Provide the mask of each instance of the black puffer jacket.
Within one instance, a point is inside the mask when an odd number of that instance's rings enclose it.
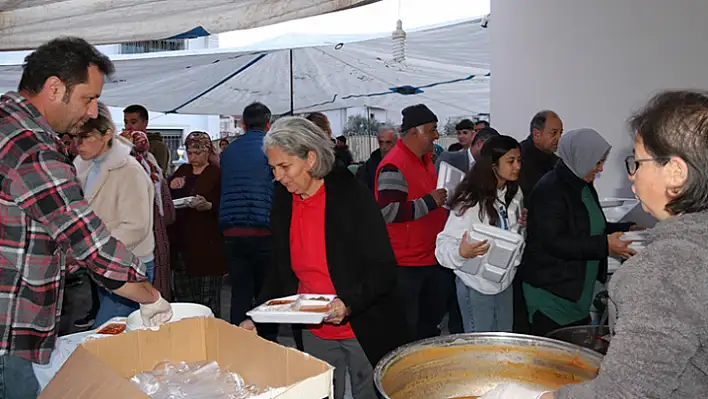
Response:
[[[525,201],[528,211],[526,247],[520,270],[524,282],[552,293],[557,296],[576,302],[581,294],[585,277],[587,260],[600,260],[597,279],[604,283],[607,277],[608,244],[606,235],[591,236],[589,216],[581,197],[582,189],[588,185],[599,207],[599,200],[594,187],[576,176],[560,159],[554,169],[543,177],[536,185],[529,198]],[[607,223],[605,233],[609,234],[619,231],[629,231],[630,223]]]

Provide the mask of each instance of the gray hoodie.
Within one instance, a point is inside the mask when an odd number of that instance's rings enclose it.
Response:
[[[661,222],[649,232],[648,244],[644,250],[627,261],[613,277],[609,287],[611,306],[616,307],[617,321],[615,333],[597,379],[581,384],[562,387],[557,394],[558,398],[588,399],[593,398],[611,399],[654,398],[708,398],[708,211],[677,216]]]

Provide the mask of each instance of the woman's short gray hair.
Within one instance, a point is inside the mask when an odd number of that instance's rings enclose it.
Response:
[[[314,178],[323,178],[333,169],[335,162],[335,158],[332,141],[324,138],[319,127],[312,122],[302,117],[283,117],[274,122],[264,139],[263,146],[264,151],[274,147],[280,148],[289,155],[298,157],[302,159],[307,159],[308,153],[313,152],[316,156],[316,163],[312,169],[311,173]]]

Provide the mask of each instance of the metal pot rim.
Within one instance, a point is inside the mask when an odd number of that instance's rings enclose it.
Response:
[[[449,344],[458,341],[467,341],[472,342],[480,339],[491,338],[502,338],[510,341],[514,341],[538,344],[543,342],[547,348],[575,351],[583,356],[583,357],[597,362],[599,365],[604,357],[602,354],[578,345],[550,338],[521,334],[502,332],[486,332],[482,333],[468,333],[434,337],[413,342],[400,347],[392,351],[382,358],[377,364],[374,370],[374,381],[377,389],[382,396],[386,399],[390,399],[383,389],[382,379],[385,371],[391,364],[392,360],[408,352],[413,352],[428,346],[439,344]]]

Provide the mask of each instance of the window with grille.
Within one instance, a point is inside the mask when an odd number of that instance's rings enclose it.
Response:
[[[186,50],[186,39],[177,39],[175,40],[163,40],[141,41],[127,42],[121,44],[121,54],[131,54],[146,53],[168,51]]]

